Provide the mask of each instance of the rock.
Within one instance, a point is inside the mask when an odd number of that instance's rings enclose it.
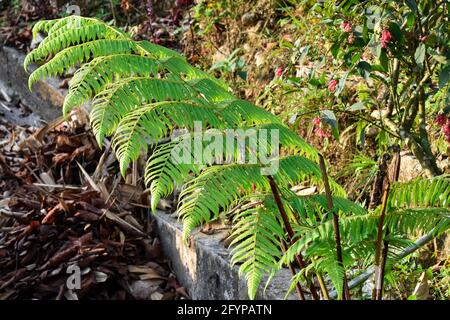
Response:
[[[423,272],[419,279],[417,284],[413,292],[413,294],[416,298],[418,300],[427,300],[431,298],[432,298],[429,292],[430,290],[429,281],[426,272]]]
[[[401,159],[399,179],[400,182],[405,182],[413,180],[418,177],[420,176],[423,171],[423,170],[419,162],[416,157],[415,157],[408,151],[403,151],[405,152],[401,152]]]
[[[41,43],[44,38],[41,33],[37,33],[36,38],[33,38],[30,45],[30,48],[33,49],[37,48],[40,43]]]
[[[61,79],[57,78],[49,78],[44,81],[39,81],[34,84],[32,93],[28,88],[27,81],[29,75],[23,69],[24,54],[16,49],[4,46],[0,47],[0,88],[8,94],[12,99],[11,103],[16,104],[15,100],[19,100],[33,111],[33,116],[23,117],[11,118],[15,123],[20,124],[38,125],[41,119],[46,121],[50,121],[60,116],[66,90],[58,89]]]
[[[253,12],[247,12],[242,15],[241,20],[242,23],[244,27],[253,26],[257,23],[258,19],[258,16]]]
[[[262,52],[257,52],[255,55],[255,63],[256,67],[259,67],[263,65],[266,59],[265,56],[266,55]]]
[[[375,110],[371,113],[371,117],[377,119],[381,119],[386,117],[388,113],[388,109],[386,108],[385,108],[381,110]]]
[[[133,282],[130,287],[131,294],[137,299],[143,300],[147,300],[150,299],[151,295],[158,289],[160,281],[156,280],[138,280],[134,282]]]
[[[369,127],[365,130],[365,133],[368,138],[369,137],[375,137],[379,134],[380,130],[378,127],[371,126]]]
[[[437,159],[437,163],[438,167],[443,171],[441,172],[447,173],[450,168],[450,158],[446,158],[444,159]]]

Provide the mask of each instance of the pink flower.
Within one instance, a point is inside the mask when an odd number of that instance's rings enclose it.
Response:
[[[313,124],[317,126],[319,126],[321,122],[321,121],[320,117],[315,117],[313,120]]]
[[[344,31],[348,33],[351,32],[351,22],[347,21],[343,21],[345,22],[342,22],[341,27]]]
[[[381,39],[382,48],[387,48],[387,44],[392,40],[392,36],[389,30],[388,29],[384,29],[382,32]]]
[[[450,121],[448,121],[446,125],[443,129],[444,134],[446,135],[450,135]]]
[[[328,89],[330,92],[334,92],[336,89],[337,84],[338,84],[337,80],[333,80],[335,79],[331,80],[330,80],[328,85]]]
[[[435,123],[440,126],[442,127],[443,126],[446,124],[447,120],[446,116],[443,114],[439,114],[435,119]]]
[[[320,127],[316,127],[314,131],[316,135],[323,139],[323,138],[327,138],[331,136],[321,128]]]
[[[281,77],[283,73],[283,69],[281,67],[277,67],[279,68],[276,68],[275,73],[276,77]]]

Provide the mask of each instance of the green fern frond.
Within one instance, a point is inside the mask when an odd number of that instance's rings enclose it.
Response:
[[[239,276],[245,275],[247,282],[248,292],[250,299],[254,299],[261,280],[264,274],[271,272],[274,267],[281,256],[280,242],[285,240],[284,230],[280,224],[278,214],[267,210],[263,207],[259,207],[241,212],[234,219],[236,223],[230,236],[234,238],[230,245],[232,248],[231,254],[232,254],[231,264],[242,263],[239,269]]]
[[[195,104],[183,101],[179,102],[163,101],[164,102],[150,104],[139,108],[128,113],[125,117],[120,120],[112,140],[114,150],[121,165],[122,170],[125,170],[129,163],[139,157],[141,148],[148,152],[148,144],[153,145],[160,139],[169,135],[172,131],[174,127],[182,128],[193,129],[196,121],[201,121],[201,123],[212,127],[219,128],[223,127],[225,123],[221,121],[219,111],[221,110],[213,106],[199,104]]]
[[[450,228],[450,210],[446,208],[419,208],[414,209],[404,209],[387,212],[384,225],[390,230],[392,234],[399,234],[406,235],[411,233],[420,231],[424,233],[431,231],[437,226],[440,234],[446,231]],[[374,243],[376,238],[379,214],[373,212],[361,215],[341,216],[339,220],[343,246],[346,247],[352,246],[355,250],[361,250],[363,242],[370,243],[373,253]],[[291,262],[299,252],[304,252],[311,245],[318,242],[334,240],[333,220],[327,220],[314,227],[296,226],[296,241],[286,252],[280,261],[281,264]]]
[[[287,200],[293,211],[299,213],[301,221],[310,221],[314,225],[317,221],[317,214],[329,211],[326,194],[318,194],[317,195],[303,196],[296,196],[288,197]],[[367,210],[361,206],[343,197],[337,196],[333,196],[334,212],[346,215],[350,214],[361,215],[367,214]]]
[[[33,39],[36,39],[37,35],[39,32],[43,32],[48,33],[51,27],[55,25],[58,21],[59,20],[43,20],[39,21],[33,26],[32,31]]]
[[[199,99],[200,103],[173,102],[165,102],[149,104],[131,111],[122,119],[118,118],[119,122],[116,128],[116,123],[109,120],[108,116],[115,116],[114,109],[106,109],[105,119],[108,124],[104,127],[116,130],[113,139],[113,146],[119,161],[124,171],[131,161],[137,159],[141,149],[147,150],[147,144],[153,145],[157,140],[167,136],[172,133],[172,128],[185,128],[194,131],[196,123],[202,123],[202,126],[220,129],[240,127],[249,124],[258,124],[266,122],[272,118],[268,112],[264,118],[259,116],[259,108],[251,104],[245,113],[236,108],[236,102],[230,102],[227,104],[202,104],[206,102]],[[312,155],[314,153],[313,149],[300,138],[295,139],[293,133],[285,127],[283,131],[285,137],[289,136],[291,142],[294,141],[300,146],[304,147],[303,151]],[[97,127],[93,125],[94,132],[97,136]],[[95,105],[92,110],[93,115],[95,111]],[[100,140],[103,136],[98,136]],[[93,121],[97,118],[92,117]]]
[[[395,183],[391,188],[388,200],[388,210],[393,210],[390,208],[418,208],[437,207],[450,208],[450,176],[441,176],[431,179],[419,179],[405,183]]]
[[[56,20],[39,22],[33,28],[34,37],[39,32],[47,32],[47,37],[25,59],[25,69],[30,63],[49,60],[31,74],[29,81],[30,88],[38,79],[62,74],[71,68],[79,67],[69,85],[69,92],[64,102],[63,111],[65,116],[74,108],[92,100],[90,119],[92,128],[100,146],[106,136],[113,135],[112,145],[120,164],[123,175],[130,162],[137,159],[143,150],[147,152],[149,145],[153,148],[176,129],[194,129],[196,121],[202,122],[202,143],[207,142],[204,138],[218,131],[223,135],[226,129],[278,129],[280,134],[281,152],[290,156],[274,159],[268,163],[244,164],[238,163],[223,165],[220,160],[231,158],[237,159],[237,147],[220,152],[213,152],[201,160],[208,168],[194,162],[186,165],[172,162],[171,153],[185,140],[191,143],[195,136],[190,134],[156,148],[147,163],[145,179],[152,192],[152,206],[156,205],[160,197],[173,191],[174,185],[180,185],[189,180],[180,196],[179,214],[184,224],[183,236],[185,241],[192,230],[200,224],[206,222],[256,190],[267,195],[270,189],[267,179],[260,170],[266,167],[276,167],[272,175],[282,191],[301,181],[307,180],[318,185],[322,183],[321,171],[315,163],[301,155],[317,160],[317,152],[293,132],[283,126],[276,116],[246,101],[236,99],[224,82],[188,64],[185,58],[177,52],[146,41],[136,42],[127,34],[97,19],[72,16]],[[250,297],[254,298],[263,274],[271,271],[281,255],[279,241],[285,236],[279,221],[278,212],[269,200],[257,207],[240,213],[235,217],[233,263],[242,263],[239,273],[246,275]],[[344,200],[335,197],[336,209],[346,214],[346,210],[358,211]],[[315,198],[305,199],[303,203],[319,203],[313,210],[323,208],[324,198],[320,195]],[[293,221],[293,211],[300,210],[301,203],[288,203],[287,207]],[[336,195],[344,194],[343,189],[331,179],[332,190]],[[268,144],[258,151],[262,154],[280,146],[271,145],[266,137]],[[303,235],[308,232],[311,225],[297,226]],[[250,146],[245,152],[254,152]]]
[[[442,233],[448,229],[450,225],[450,208],[417,208],[415,209],[410,209],[396,210],[387,214],[386,219],[385,226],[389,227],[389,229],[402,234],[409,234],[420,231],[425,233],[431,231],[435,226],[440,225],[438,232]]]
[[[126,39],[126,37],[102,22],[99,21],[94,23],[84,24],[82,26],[74,28],[69,28],[63,32],[58,33],[54,35],[50,35],[43,40],[37,48],[28,54],[24,62],[25,70],[31,62],[35,62],[46,59],[49,55],[54,54],[62,50],[71,46],[94,40],[105,39],[118,39],[122,38]]]
[[[294,290],[296,285],[304,279],[303,276],[312,270],[318,274],[324,275],[328,275],[328,276],[336,290],[339,299],[341,298],[343,290],[344,270],[337,259],[337,255],[334,253],[335,245],[335,241],[327,241],[321,242],[317,241],[313,246],[309,248],[308,252],[305,252],[305,258],[313,257],[306,268],[301,270],[296,275],[291,278],[291,284],[285,296],[286,297]],[[350,254],[346,250],[342,252],[343,254],[343,258],[344,266],[350,264],[352,260]],[[274,273],[278,271],[281,267],[279,264],[277,267],[274,267],[270,279],[273,277]]]
[[[173,74],[184,75],[185,80],[198,79],[209,79],[215,82],[219,86],[228,91],[228,85],[221,80],[216,78],[210,74],[188,64],[184,58],[174,56],[165,58],[161,58],[161,63],[167,70]]]
[[[207,168],[196,178],[190,181],[180,195],[181,203],[178,209],[179,215],[183,221],[183,238],[187,240],[192,230],[199,225],[210,221],[212,217],[217,217],[221,211],[226,211],[232,203],[241,197],[254,191],[253,189],[264,191],[270,190],[266,175],[261,174],[261,169],[265,167],[260,164],[232,164]],[[318,166],[310,160],[300,156],[288,156],[283,158],[271,160],[269,165],[278,165],[278,170],[273,176],[277,184],[282,187],[294,184],[306,178],[310,179],[316,183],[321,183],[321,172]],[[211,199],[216,199],[212,203]]]
[[[157,78],[159,72],[165,73],[167,72],[172,75],[172,80],[179,81],[187,81],[186,84],[189,85],[189,80],[198,79],[209,79],[217,84],[217,82],[211,77],[205,77],[203,72],[191,66],[182,59],[175,57],[171,57],[162,60],[158,60],[152,57],[125,53],[99,57],[86,64],[76,72],[70,84],[70,93],[65,101],[63,110],[65,115],[73,108],[80,105],[104,89],[109,84],[113,82],[117,82],[132,76],[134,77]],[[203,85],[197,85],[202,91]],[[224,88],[220,87],[222,94]],[[200,92],[206,94],[208,92]],[[211,97],[211,93],[207,96]],[[228,94],[227,97],[232,97]]]
[[[101,39],[80,44],[66,48],[59,52],[49,61],[35,70],[30,76],[28,83],[30,89],[37,80],[53,76],[61,75],[68,71],[69,69],[99,57],[108,55],[138,53],[138,45],[133,41],[121,39]]]
[[[166,58],[175,57],[184,60],[186,60],[184,56],[181,54],[173,50],[167,48],[163,46],[155,44],[145,40],[138,42],[139,47],[140,47],[151,56],[157,59],[162,59]]]
[[[397,211],[386,215],[385,226],[389,228],[393,234],[406,234],[412,231],[428,232],[438,225],[441,233],[449,229],[450,221],[449,209],[430,209],[412,210],[412,209]],[[344,245],[354,245],[364,241],[370,241],[374,243],[376,237],[376,233],[378,222],[378,215],[370,214],[355,216],[344,216],[340,218],[340,228],[342,239]],[[304,227],[300,228],[295,228],[297,232],[296,237],[298,239],[295,243],[286,253],[286,259],[284,262],[292,261],[296,253],[304,250],[312,243],[319,241],[331,241],[334,237],[333,222],[329,220],[315,227],[308,228]]]
[[[71,109],[80,105],[103,90],[109,83],[120,81],[124,78],[133,76],[137,77],[156,78],[159,71],[159,62],[151,57],[128,54],[118,54],[98,57],[83,65],[74,75],[69,85],[70,93],[65,100],[63,110],[65,117]]]
[[[193,147],[196,134],[186,134],[155,150],[148,160],[145,172],[145,183],[150,186],[151,193],[152,197],[151,202],[154,211],[158,202],[161,197],[166,196],[173,192],[175,185],[181,186],[188,178],[191,173],[198,173],[202,167],[200,164],[208,166],[216,163],[235,163],[239,160],[238,139],[246,135],[247,129],[256,130],[257,134],[255,144],[251,146],[258,151],[254,156],[259,156],[259,152],[263,151],[269,154],[268,150],[278,146],[271,146],[272,140],[260,139],[259,134],[265,130],[272,133],[272,130],[278,130],[280,146],[286,148],[291,153],[303,155],[307,156],[313,159],[317,157],[317,151],[308,144],[300,137],[283,125],[276,123],[263,124],[252,127],[243,127],[244,123],[240,121],[237,123],[227,123],[227,127],[238,127],[242,130],[230,138],[226,131],[221,131],[214,129],[199,133],[201,139],[202,147],[199,155],[197,150]],[[201,152],[211,145],[211,141],[215,141],[220,138],[223,143],[222,148],[217,149],[213,148],[211,153],[207,153]],[[184,156],[188,158],[187,163],[174,163],[173,159],[171,155],[174,151],[179,155],[182,151]],[[210,119],[204,119],[202,123],[211,123]],[[218,128],[223,127],[220,123],[211,127]],[[232,147],[227,147],[227,143],[233,143]],[[232,117],[227,117],[227,119],[235,119]],[[120,124],[117,131],[120,132]],[[218,115],[223,116],[223,112]],[[246,148],[250,147],[247,143]],[[133,156],[137,156],[136,152]],[[246,150],[250,152],[253,150]]]
[[[334,287],[338,294],[338,299],[342,298],[342,294],[344,286],[344,280],[345,274],[343,268],[338,261],[335,253],[334,255],[334,246],[330,246],[328,253],[321,256],[321,257],[314,261],[314,268],[320,273],[328,275],[332,282]]]
[[[109,85],[94,98],[91,113],[91,124],[98,141],[101,145],[104,136],[112,133],[116,129],[119,122],[127,113],[141,106],[146,103],[169,101],[186,101],[186,100],[207,102],[222,98],[222,99],[233,98],[226,90],[220,89],[212,82],[207,79],[200,81],[196,79],[187,82],[153,78],[139,77],[131,77]],[[70,106],[74,104],[80,104],[80,96],[68,94],[65,103],[66,112],[70,110]],[[139,109],[145,116],[145,112],[152,110],[152,105]],[[212,88],[203,91],[205,82],[208,82]],[[129,116],[135,118],[135,113]],[[215,87],[217,91],[211,92]],[[74,99],[79,101],[74,103]]]

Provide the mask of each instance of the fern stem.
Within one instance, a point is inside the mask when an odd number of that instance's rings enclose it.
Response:
[[[296,289],[297,295],[298,295],[300,300],[306,300],[305,297],[303,290],[299,281],[296,284]],[[296,271],[292,263],[290,263],[289,262],[288,267],[293,277],[293,279],[296,275]],[[280,242],[283,255],[287,250],[286,244],[283,239],[280,239]]]
[[[388,172],[388,177],[389,181],[394,182],[398,181],[400,170],[401,158],[400,153],[400,149],[399,145],[391,146],[395,153]],[[384,285],[384,277],[389,248],[389,241],[385,239],[383,242],[383,246],[381,259],[380,283],[380,291],[377,295],[376,300],[382,300],[383,291]],[[385,238],[389,235],[390,231],[388,227],[387,229],[386,227]]]
[[[324,300],[330,300],[329,293],[322,275],[319,273],[317,273],[317,277],[323,296]]]
[[[382,290],[381,285],[382,272],[381,267],[382,263],[381,259],[382,251],[383,229],[384,222],[386,214],[387,201],[390,188],[390,181],[387,179],[383,195],[382,207],[377,229],[377,236],[375,248],[374,273],[372,295],[372,300],[377,300],[379,295],[381,295]]]
[[[387,240],[383,240],[383,245],[381,257],[380,283],[379,287],[381,288],[379,293],[377,295],[376,300],[382,300],[383,293],[384,287],[384,279],[385,271],[389,248],[389,243]],[[386,232],[386,236],[390,235],[389,234],[389,230],[387,227]]]
[[[320,167],[324,183],[326,197],[329,211],[332,212],[333,218],[333,227],[335,235],[336,248],[337,260],[343,271],[344,276],[343,281],[343,292],[342,296],[343,300],[351,300],[350,292],[348,286],[346,274],[343,262],[341,240],[339,225],[339,218],[337,213],[333,211],[334,207],[333,200],[330,187],[329,185],[329,181],[327,173],[323,156],[319,153]]]
[[[292,244],[292,240],[294,236],[294,232],[290,223],[287,215],[282,203],[277,184],[276,183],[272,176],[268,176],[268,178],[272,193],[283,220],[284,227],[287,232],[287,239],[290,245]],[[309,276],[305,276],[305,278],[314,300],[320,300],[319,296],[313,282]],[[297,262],[301,269],[306,269],[307,265],[303,258],[303,257],[300,253],[295,256]]]

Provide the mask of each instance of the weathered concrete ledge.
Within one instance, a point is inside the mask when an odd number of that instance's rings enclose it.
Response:
[[[219,241],[224,237],[223,233],[208,235],[198,232],[194,233],[192,244],[188,246],[182,242],[182,225],[178,220],[159,210],[156,215],[156,219],[161,242],[164,252],[172,262],[172,267],[175,272],[180,283],[187,288],[190,295],[193,299],[215,300],[248,299],[246,280],[238,276],[238,266],[230,267],[230,251]],[[264,293],[264,280],[257,295],[257,299],[272,300],[279,300],[284,298],[289,286],[290,274],[288,270],[283,269],[273,278]],[[289,298],[294,299],[293,294]]]
[[[23,67],[23,62],[25,58],[25,54],[13,48],[4,46],[0,46],[0,87],[9,95],[14,98],[19,99],[27,106],[38,116],[45,121],[50,121],[61,115],[61,109],[64,100],[65,90],[59,88],[59,83],[62,79],[50,78],[45,81],[39,81],[34,84],[32,93],[28,87],[28,76]]]

